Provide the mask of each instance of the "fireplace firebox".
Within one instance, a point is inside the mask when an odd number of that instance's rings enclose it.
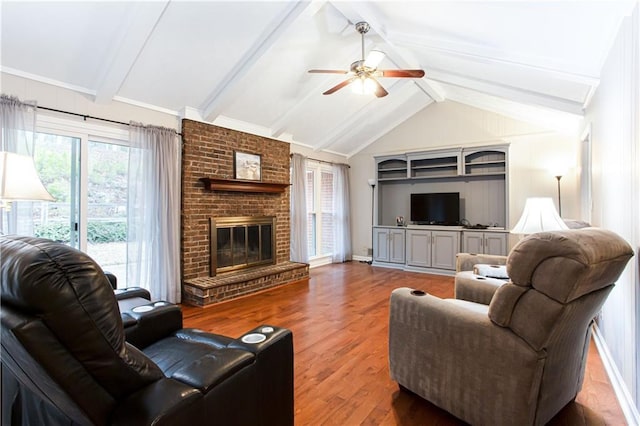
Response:
[[[275,264],[275,236],[276,218],[272,216],[262,216],[258,217],[242,216],[243,217],[210,218],[210,251],[211,255],[210,270],[210,277],[218,274],[257,266]]]

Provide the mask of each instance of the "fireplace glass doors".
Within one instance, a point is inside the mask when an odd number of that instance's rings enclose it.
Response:
[[[221,273],[256,266],[275,263],[275,227],[276,219],[272,215],[262,217],[242,217],[210,218],[211,266],[211,277]]]

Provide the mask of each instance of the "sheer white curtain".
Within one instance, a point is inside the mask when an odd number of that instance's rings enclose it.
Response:
[[[18,98],[2,94],[0,97],[0,126],[2,133],[0,151],[14,152],[23,155],[33,156],[34,139],[36,122],[36,103],[21,102]]]
[[[352,256],[351,239],[351,223],[349,186],[349,168],[347,165],[337,164],[333,166],[334,175],[333,184],[334,212],[334,246],[332,259],[333,263],[340,262],[350,261]]]
[[[180,248],[180,197],[181,167],[181,140],[175,130],[164,128],[131,123],[130,132],[128,223],[127,264],[127,283],[149,289],[154,298],[176,303],[181,302],[181,290],[179,254]]]
[[[36,102],[22,102],[16,97],[1,94],[0,99],[0,128],[1,132],[0,151],[12,152],[23,155],[34,156],[34,141],[36,126]],[[6,209],[0,204],[0,233],[30,235],[34,233],[32,217],[33,203],[29,201],[13,201],[11,209]],[[22,220],[23,217],[30,220]]]
[[[291,160],[291,189],[290,212],[290,256],[292,261],[306,263],[308,262],[307,216],[306,205],[306,192],[305,188],[306,166],[306,157],[299,154],[293,154]]]

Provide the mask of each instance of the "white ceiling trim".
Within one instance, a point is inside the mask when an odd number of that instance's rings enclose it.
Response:
[[[549,62],[544,66],[533,65],[525,62],[499,58],[491,55],[495,53],[481,46],[473,46],[473,51],[481,53],[470,53],[466,52],[460,47],[457,49],[448,48],[443,46],[456,44],[449,42],[450,43],[439,42],[438,46],[431,44],[433,41],[418,34],[410,34],[395,32],[387,34],[389,39],[399,45],[406,47],[422,50],[431,51],[464,58],[475,62],[487,64],[515,67],[529,72],[533,71],[542,72],[552,77],[566,81],[588,85],[599,85],[599,78],[596,76],[592,76],[558,70],[559,65]],[[540,62],[540,57],[535,59]]]
[[[583,120],[582,116],[551,109],[536,106],[528,105],[517,102],[499,98],[494,96],[478,92],[467,88],[460,87],[448,89],[444,86],[450,100],[495,113],[524,122],[534,124],[544,129],[555,130],[566,134],[577,135]]]
[[[221,115],[219,115],[212,124],[217,126],[239,131],[255,135],[277,140],[284,142],[290,143],[294,142],[292,140],[284,137],[276,138],[271,135],[271,129],[266,127],[244,121]]]
[[[181,116],[179,111],[174,110],[162,107],[156,105],[134,100],[120,96],[114,96],[113,101],[120,102],[139,107],[159,112],[179,117]]]
[[[87,88],[63,82],[49,78],[15,69],[10,67],[0,66],[0,71],[5,73],[32,80],[54,86],[65,89],[71,90],[77,92],[95,96],[95,91]]]
[[[232,90],[236,88],[239,81],[244,77],[260,58],[283,34],[288,27],[292,24],[301,13],[311,5],[310,0],[305,0],[289,3],[280,15],[274,19],[267,28],[266,33],[261,34],[255,44],[245,52],[241,59],[235,65],[229,73],[220,82],[209,95],[201,108],[204,112],[204,117],[209,121],[214,121],[221,112],[232,100]]]
[[[494,96],[513,100],[520,103],[536,105],[578,115],[583,115],[583,102],[576,102],[565,99],[542,94],[519,88],[515,88],[504,84],[492,82],[480,79],[470,78],[453,73],[440,71],[436,69],[432,69],[429,74],[430,78],[437,81],[464,88],[468,88],[474,91]]]
[[[112,100],[121,87],[159,21],[167,8],[169,1],[162,2],[134,3],[132,12],[128,15],[126,20],[121,22],[114,38],[116,40],[112,45],[111,54],[106,56],[102,67],[104,71],[97,85],[95,99],[96,103],[106,103]]]

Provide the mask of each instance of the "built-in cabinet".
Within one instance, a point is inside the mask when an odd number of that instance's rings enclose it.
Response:
[[[468,252],[506,255],[508,250],[508,144],[501,143],[492,145],[421,151],[375,157],[376,183],[374,195],[373,261],[384,266],[394,266],[445,272],[455,270],[455,255],[459,252]],[[419,227],[411,223],[410,200],[412,193],[440,193],[457,191],[460,195],[460,219],[472,224],[481,224],[493,228],[485,231],[467,231],[460,227]],[[403,216],[409,226],[406,230],[395,227],[397,216]]]
[[[448,274],[452,274],[455,270],[457,253],[465,252],[503,255],[507,255],[507,247],[508,231],[502,230],[470,231],[460,227],[424,226],[394,227],[377,227],[373,228],[374,244],[373,259],[375,265],[401,268],[409,270]]]
[[[460,250],[460,232],[456,231],[439,231],[408,229],[406,232],[406,264],[409,266],[450,270],[455,270],[455,256]]]
[[[377,262],[382,262],[398,264],[405,264],[405,228],[399,228],[377,227],[373,229],[373,260]]]
[[[507,244],[508,235],[504,232],[493,232],[471,231],[466,230],[462,232],[462,252],[481,254],[500,255],[507,255],[508,251]]]

